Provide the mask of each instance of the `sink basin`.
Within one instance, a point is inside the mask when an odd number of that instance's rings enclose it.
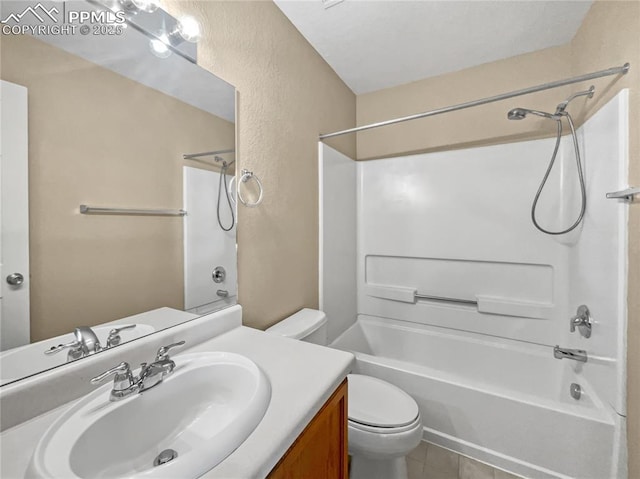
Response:
[[[69,343],[75,338],[72,332],[67,334],[19,347],[0,353],[0,385],[67,363],[67,351],[62,351],[54,355],[44,355],[45,351],[60,344]],[[136,324],[135,329],[123,330],[120,334],[123,344],[127,342],[154,332],[155,328],[147,324]],[[115,327],[121,326],[123,324],[110,324],[92,327],[101,344],[105,345],[110,331]]]
[[[193,353],[175,357],[176,367],[173,374],[151,389],[116,402],[109,402],[110,384],[99,388],[83,398],[57,419],[42,438],[34,452],[26,477],[47,478],[107,478],[116,477],[139,478],[197,478],[220,463],[246,439],[260,422],[269,404],[271,391],[267,378],[254,362],[243,356],[231,353]],[[154,461],[167,449],[177,452],[177,457],[163,464],[154,466]],[[172,455],[164,452],[165,460]]]

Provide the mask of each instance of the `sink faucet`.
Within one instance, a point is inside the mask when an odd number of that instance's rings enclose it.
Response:
[[[79,327],[74,329],[74,340],[68,343],[52,347],[48,350],[44,351],[44,354],[48,355],[55,354],[65,349],[68,349],[67,360],[72,361],[96,353],[103,349],[94,331],[89,327]]]
[[[185,340],[180,342],[161,347],[157,352],[155,361],[148,365],[145,363],[141,363],[141,370],[139,376],[140,392],[151,388],[160,383],[167,376],[171,374],[175,368],[175,362],[169,358],[169,350],[175,347],[181,346],[185,344]]]
[[[44,352],[45,356],[55,354],[68,348],[67,361],[73,361],[96,353],[102,350],[110,348],[120,344],[122,340],[120,332],[124,330],[135,328],[135,324],[122,326],[112,329],[109,333],[105,347],[103,347],[94,331],[89,327],[79,327],[74,330],[74,338],[71,342],[52,347]]]
[[[114,375],[114,381],[113,388],[110,394],[110,401],[117,401],[125,398],[135,393],[140,393],[152,388],[162,382],[164,378],[172,374],[175,368],[175,363],[169,356],[169,350],[175,347],[185,345],[185,340],[180,342],[161,347],[157,352],[155,360],[151,364],[141,363],[139,376],[135,378],[128,363],[124,362],[91,379],[91,384],[97,384],[101,382],[112,375]]]

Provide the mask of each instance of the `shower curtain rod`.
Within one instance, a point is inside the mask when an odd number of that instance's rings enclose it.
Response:
[[[429,111],[421,113],[348,129],[326,134],[322,134],[318,137],[321,140],[337,136],[353,133],[403,122],[432,116],[486,104],[511,98],[536,92],[607,76],[622,74],[626,74],[630,68],[630,63],[625,63],[624,66],[611,68],[571,78],[543,84],[494,96]]]
[[[235,153],[235,149],[224,149],[226,150],[221,150],[205,152],[190,154],[183,154],[183,159],[187,160],[188,159],[193,159],[205,156],[210,156],[228,153]]]

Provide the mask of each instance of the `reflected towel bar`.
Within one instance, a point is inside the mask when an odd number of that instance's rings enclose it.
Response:
[[[631,187],[622,191],[611,192],[606,194],[606,198],[611,199],[622,199],[628,201],[632,201],[635,195],[640,195],[640,187]]]
[[[415,293],[414,296],[415,299],[421,299],[433,301],[446,302],[465,304],[477,306],[478,302],[474,300],[459,299],[453,298],[426,295]]]
[[[157,216],[183,216],[188,215],[186,211],[181,209],[177,210],[171,209],[137,209],[121,208],[99,207],[95,207],[84,205],[80,205],[80,214],[100,214],[123,215],[134,215]]]

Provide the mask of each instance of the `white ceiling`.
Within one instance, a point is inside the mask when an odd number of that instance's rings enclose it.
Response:
[[[302,34],[355,93],[360,94],[394,86],[569,42],[573,37],[591,5],[591,0],[484,1],[424,0],[403,1],[393,0],[346,0],[325,10],[322,0],[274,0],[278,6]]]

